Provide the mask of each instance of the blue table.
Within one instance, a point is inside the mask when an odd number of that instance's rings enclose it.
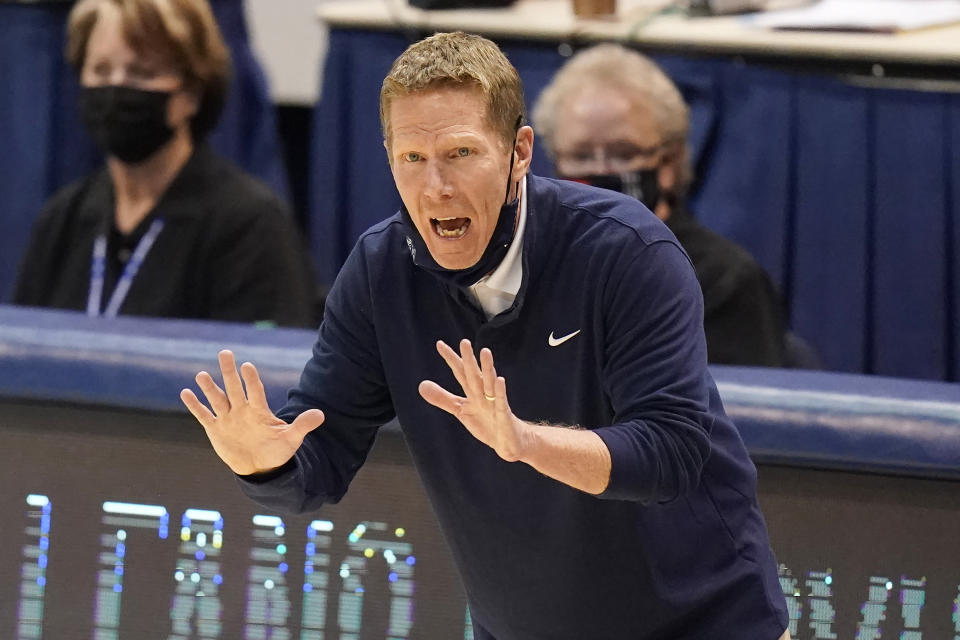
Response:
[[[396,424],[386,426],[343,501],[303,515],[266,512],[241,495],[231,474],[216,458],[202,430],[179,403],[178,393],[200,368],[211,369],[220,347],[258,363],[272,407],[278,407],[310,354],[313,332],[194,321],[166,321],[134,318],[92,319],[78,313],[0,307],[0,450],[7,454],[0,468],[0,514],[0,636],[7,637],[16,620],[44,631],[45,637],[95,637],[90,628],[119,629],[119,637],[143,637],[143,619],[161,634],[174,624],[192,628],[211,615],[199,602],[221,603],[224,614],[203,638],[241,638],[267,627],[290,637],[324,637],[471,638],[460,584]],[[960,527],[960,398],[954,384],[834,373],[712,367],[722,399],[759,470],[759,490],[796,639],[853,638],[861,629],[882,629],[882,637],[954,637]],[[193,557],[215,529],[222,532],[223,548],[207,548],[195,588],[176,581],[174,570],[194,566]],[[399,577],[386,549],[408,561]],[[208,515],[206,522],[181,519],[197,509]],[[116,574],[121,549],[128,552]]]

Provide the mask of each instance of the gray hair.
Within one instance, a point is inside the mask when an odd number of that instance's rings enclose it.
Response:
[[[687,142],[689,130],[689,109],[677,87],[653,61],[638,52],[617,44],[599,45],[580,51],[563,65],[537,99],[532,114],[536,133],[543,140],[550,155],[554,157],[557,138],[557,115],[563,102],[576,91],[590,85],[605,85],[619,88],[641,100],[651,110],[664,143],[675,149],[678,177],[678,195],[682,195],[690,183],[691,173]]]

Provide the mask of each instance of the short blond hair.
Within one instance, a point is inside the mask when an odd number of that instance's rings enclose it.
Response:
[[[479,89],[486,99],[487,119],[508,146],[512,148],[517,129],[525,121],[525,105],[522,84],[516,70],[495,43],[483,37],[462,32],[436,34],[411,45],[396,59],[383,82],[380,94],[380,120],[385,141],[390,142],[390,125],[389,112],[391,101],[397,97],[436,88],[458,87]]]
[[[559,130],[558,113],[565,100],[585,87],[601,85],[614,87],[640,99],[651,112],[663,142],[677,150],[678,189],[681,195],[692,181],[687,140],[689,132],[689,109],[678,88],[655,62],[638,52],[617,44],[608,43],[599,45],[580,51],[566,62],[539,96],[533,110],[533,118],[538,136],[543,139],[550,155],[554,157]]]
[[[190,123],[193,140],[200,140],[214,127],[222,111],[228,90],[231,70],[230,55],[207,0],[79,0],[70,12],[67,28],[66,57],[77,73],[82,72],[89,38],[98,20],[101,7],[109,2],[119,10],[124,37],[135,52],[142,55],[147,52],[156,53],[166,60],[181,74],[188,85],[198,91],[200,97],[198,111]]]

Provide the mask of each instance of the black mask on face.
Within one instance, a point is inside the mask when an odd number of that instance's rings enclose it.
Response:
[[[460,288],[468,288],[492,271],[502,262],[512,242],[519,204],[519,196],[511,202],[501,206],[497,223],[489,242],[479,260],[471,267],[460,270],[452,270],[444,268],[435,261],[405,207],[401,207],[401,214],[407,226],[407,244],[415,264],[432,272],[443,280]]]
[[[174,133],[167,123],[167,106],[172,92],[149,91],[122,86],[104,86],[100,87],[81,87],[79,106],[82,121],[100,148],[106,153],[128,164],[136,164],[148,158],[171,139]]]
[[[567,178],[575,181],[597,187],[616,191],[635,198],[640,201],[649,209],[653,211],[663,195],[659,186],[657,168],[652,168],[617,174],[580,176]]]

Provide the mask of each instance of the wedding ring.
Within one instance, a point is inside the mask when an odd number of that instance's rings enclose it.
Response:
[[[496,400],[495,396],[493,396],[487,395],[484,391],[484,397],[489,401],[494,401]]]

